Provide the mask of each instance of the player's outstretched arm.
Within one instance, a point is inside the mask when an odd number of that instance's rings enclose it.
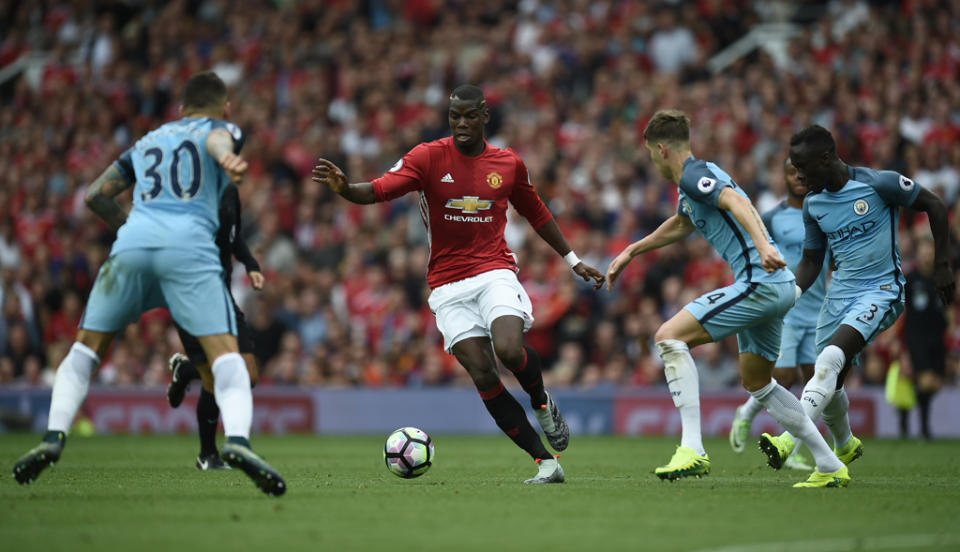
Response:
[[[776,249],[770,242],[770,238],[759,214],[749,200],[728,187],[721,190],[718,199],[718,207],[730,212],[749,234],[760,257],[762,267],[766,272],[771,273],[786,267],[786,262],[781,258]]]
[[[242,182],[243,176],[248,168],[248,163],[241,157],[233,153],[234,149],[234,140],[230,133],[226,130],[218,127],[209,133],[205,145],[207,151],[221,166],[225,171],[233,183],[238,184]]]
[[[652,233],[624,249],[611,263],[606,272],[607,289],[612,290],[621,272],[634,257],[670,244],[685,238],[696,229],[689,217],[675,214],[664,222]]]
[[[327,186],[337,194],[354,203],[361,204],[372,204],[375,200],[373,185],[369,182],[348,183],[345,173],[333,163],[320,157],[312,172],[312,180]]]
[[[594,280],[593,286],[595,290],[600,289],[605,281],[605,276],[595,268],[581,261],[572,250],[555,220],[552,218],[535,231],[547,243],[570,264],[573,271],[585,281]]]
[[[954,275],[950,265],[949,256],[949,230],[947,209],[941,200],[934,194],[928,190],[922,188],[911,206],[915,210],[925,212],[928,216],[929,222],[934,239],[935,255],[935,268],[933,276],[934,283],[944,304],[952,304],[955,288]]]
[[[114,198],[132,185],[122,174],[115,164],[111,164],[88,188],[85,198],[86,205],[113,230],[117,230],[125,223],[127,216],[126,212]]]
[[[802,257],[795,270],[796,285],[804,292],[813,284],[820,274],[825,257],[825,249],[804,249]]]

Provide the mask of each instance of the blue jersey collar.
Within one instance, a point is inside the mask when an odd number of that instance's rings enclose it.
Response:
[[[851,166],[852,165],[847,165],[849,180],[850,181],[856,181],[856,172],[855,167]]]

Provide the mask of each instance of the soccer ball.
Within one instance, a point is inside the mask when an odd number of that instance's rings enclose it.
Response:
[[[387,438],[384,448],[383,457],[388,470],[399,477],[410,479],[421,476],[429,469],[433,462],[435,454],[432,440],[426,433],[419,429],[411,427],[405,427],[396,430]]]

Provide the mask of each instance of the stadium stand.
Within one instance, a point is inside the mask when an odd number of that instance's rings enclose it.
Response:
[[[142,2],[7,2],[0,9],[0,337],[0,385],[46,386],[73,337],[86,295],[114,235],[83,206],[84,187],[141,134],[177,114],[177,99],[188,74],[210,67],[230,85],[234,119],[248,136],[244,152],[252,167],[242,190],[246,237],[268,276],[264,292],[253,292],[242,270],[235,270],[234,292],[254,327],[263,385],[428,386],[470,383],[451,356],[445,355],[425,299],[427,243],[414,196],[369,209],[345,204],[308,179],[314,160],[321,154],[347,169],[353,180],[376,178],[416,143],[446,135],[446,94],[463,81],[482,85],[493,111],[488,139],[517,150],[576,252],[601,269],[627,244],[650,231],[675,210],[676,190],[653,169],[639,139],[649,116],[660,107],[678,107],[692,114],[694,150],[724,166],[764,212],[784,195],[782,167],[791,133],[812,122],[831,128],[847,163],[899,170],[955,205],[960,193],[960,43],[951,25],[960,18],[960,2],[887,2],[837,1],[781,12],[760,1],[710,0],[649,6],[642,2],[430,2],[149,0]],[[690,299],[732,277],[700,237],[634,261],[613,293],[592,291],[519,219],[506,228],[538,319],[527,339],[543,356],[548,385],[650,385],[663,381],[651,343],[654,329]],[[166,358],[181,347],[167,312],[154,310],[124,332],[95,378],[99,384],[159,384],[167,382]],[[735,341],[697,350],[713,388],[736,385]],[[898,350],[898,332],[889,331],[870,349],[858,382],[879,385]],[[960,379],[960,327],[955,306],[948,327],[949,382]],[[906,272],[911,271],[915,217],[907,214],[899,231]],[[953,244],[960,244],[960,218],[953,216]]]

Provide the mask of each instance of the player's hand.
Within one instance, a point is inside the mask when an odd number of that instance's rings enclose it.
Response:
[[[943,263],[936,266],[933,275],[934,284],[944,305],[948,305],[952,303],[955,295],[955,285],[954,274],[948,263]]]
[[[593,267],[584,263],[582,261],[574,266],[573,271],[585,281],[589,282],[592,278],[594,282],[592,285],[595,290],[599,290],[603,285],[605,278],[603,274]]]
[[[265,277],[261,272],[257,271],[253,271],[248,273],[248,277],[250,278],[253,289],[259,291],[263,289],[265,282]]]
[[[613,260],[607,270],[605,277],[608,291],[612,290],[623,269],[629,264],[633,257],[629,254],[627,250],[624,250]]]
[[[312,172],[312,181],[326,185],[334,192],[340,195],[347,189],[348,185],[345,173],[333,163],[325,159],[319,158]]]
[[[241,183],[244,175],[248,168],[248,164],[244,159],[239,156],[229,152],[225,152],[220,158],[218,162],[225,171],[230,179],[234,183]]]
[[[757,247],[757,250],[760,257],[762,268],[768,273],[772,273],[787,266],[785,261],[780,257],[776,249],[771,244],[766,244],[761,247]]]

